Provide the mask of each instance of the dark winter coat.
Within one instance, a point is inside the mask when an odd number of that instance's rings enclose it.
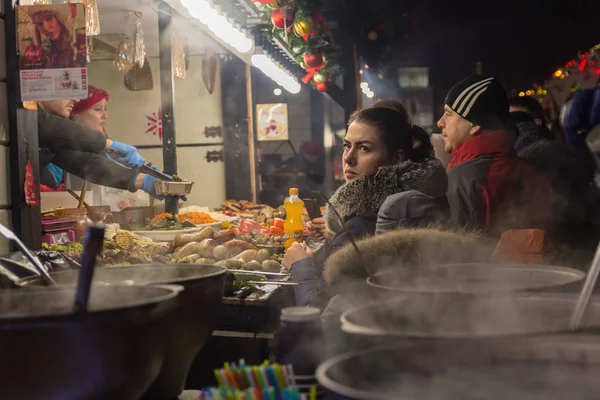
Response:
[[[481,229],[490,236],[497,237],[503,232],[510,229],[529,229],[536,228],[552,233],[553,222],[552,189],[547,179],[540,173],[520,159],[516,155],[510,133],[502,130],[478,135],[457,147],[453,152],[453,158],[448,170],[449,187],[448,192],[448,199],[450,206],[451,220],[454,225]]]
[[[422,162],[414,162],[408,161],[398,165],[381,168],[375,176],[358,178],[340,187],[332,197],[330,202],[342,218],[347,229],[354,238],[358,238],[374,234],[379,210],[387,198],[393,194],[411,191],[420,191],[435,197],[443,196],[447,186],[447,179],[446,174],[439,160],[432,158]],[[328,295],[324,293],[325,286],[322,278],[323,264],[315,262],[315,258],[309,258],[296,262],[291,267],[291,272],[295,282],[301,283],[294,288],[297,306],[322,306],[324,301],[328,301]],[[330,246],[325,249],[326,253],[322,258],[326,259],[331,254],[349,242],[348,234],[343,229],[334,212],[328,209],[324,217],[330,230],[337,232]]]
[[[93,183],[115,188],[134,191],[134,179],[140,171],[136,169],[127,168],[105,158],[106,138],[102,133],[92,130],[82,125],[61,117],[38,110],[38,133],[40,149],[40,169],[43,170],[50,162],[72,174]]]
[[[568,145],[555,141],[540,141],[525,148],[518,153],[519,157],[545,175],[552,187],[554,193],[552,197],[556,219],[553,239],[558,246],[564,259],[571,260],[576,263],[580,261],[585,266],[589,265],[590,259],[600,239],[600,213],[598,209],[600,198],[593,184],[595,169],[595,165],[592,160],[582,156],[577,150]]]

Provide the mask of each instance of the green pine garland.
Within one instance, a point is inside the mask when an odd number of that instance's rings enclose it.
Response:
[[[273,41],[276,36],[281,39],[295,59],[300,65],[304,65],[304,53],[312,54],[318,51],[322,54],[325,60],[325,66],[320,70],[327,78],[329,82],[334,82],[338,76],[344,74],[339,52],[332,47],[327,36],[322,30],[320,24],[313,24],[317,34],[309,36],[308,40],[298,36],[293,31],[293,27],[288,31],[287,38],[283,29],[275,29],[271,20],[271,14],[273,10],[265,6],[262,16],[263,23],[269,27],[263,32],[269,41]],[[277,0],[281,8],[292,10],[294,13],[294,21],[313,21],[313,14],[321,9],[322,4],[322,0]]]

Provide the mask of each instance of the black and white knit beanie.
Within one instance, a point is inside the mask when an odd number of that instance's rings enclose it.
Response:
[[[479,125],[485,128],[494,128],[499,125],[504,124],[508,117],[509,111],[509,101],[505,90],[496,78],[484,75],[473,75],[464,79],[452,87],[448,94],[444,103],[461,116],[474,124]]]

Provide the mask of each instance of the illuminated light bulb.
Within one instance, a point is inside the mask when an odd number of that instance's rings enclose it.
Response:
[[[560,69],[558,70],[554,73],[555,78],[556,77],[560,77],[562,75],[563,71]]]
[[[358,72],[362,75],[363,74],[363,70],[362,69]]]
[[[369,92],[367,95],[368,98],[371,99],[375,96],[374,92]]]
[[[364,89],[368,88],[369,84],[366,82],[362,82],[360,85],[361,88]]]
[[[525,95],[525,93],[523,92],[519,92],[518,96],[520,97],[524,97]]]
[[[276,88],[275,90],[274,88],[274,95],[279,96],[282,94],[282,90],[280,88]]]
[[[369,93],[370,91],[371,90],[367,87],[363,87],[365,88],[362,88],[362,92],[365,94]]]
[[[277,65],[267,56],[263,54],[256,54],[251,57],[252,64],[259,69],[266,75],[290,93],[295,94],[299,93],[301,89],[301,86],[296,79]]]

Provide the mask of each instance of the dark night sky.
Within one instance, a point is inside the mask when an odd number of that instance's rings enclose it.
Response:
[[[388,4],[373,12],[370,20],[376,23],[386,21],[393,26],[394,36],[388,38],[391,50],[380,57],[384,64],[389,61],[404,62],[431,67],[431,85],[439,89],[447,89],[463,77],[473,73],[476,61],[483,62],[483,73],[495,75],[509,88],[526,89],[533,83],[542,83],[559,67],[576,56],[578,50],[585,51],[600,41],[600,0],[547,1],[541,0],[484,0],[477,2],[472,1],[408,0],[388,0]],[[408,37],[403,37],[401,21],[416,19],[417,25],[409,24]],[[357,7],[359,0],[348,0],[347,7]],[[368,3],[385,3],[385,0],[376,0]],[[409,16],[402,17],[408,6]]]

